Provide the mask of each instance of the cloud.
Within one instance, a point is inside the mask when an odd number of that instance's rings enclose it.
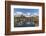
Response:
[[[22,15],[24,13],[20,12],[16,12],[16,13],[13,14],[15,15]]]
[[[30,12],[26,13],[21,12],[17,12],[13,14],[17,16],[24,15],[26,17],[37,16],[40,14],[36,13],[28,13]]]
[[[30,15],[30,13],[27,13],[27,15]]]
[[[16,14],[20,14],[20,15],[24,13],[20,12],[16,12]]]
[[[32,14],[38,16],[40,14],[37,13]]]

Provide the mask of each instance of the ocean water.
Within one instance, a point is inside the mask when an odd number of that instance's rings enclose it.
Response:
[[[15,27],[34,27],[36,25],[34,23],[30,22],[26,22],[24,23],[15,25]]]

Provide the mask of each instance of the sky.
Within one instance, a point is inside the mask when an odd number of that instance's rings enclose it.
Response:
[[[39,9],[34,9],[22,8],[14,8],[14,14],[15,16],[17,12],[17,14],[23,14],[32,15],[36,14],[34,15],[38,15],[39,11]]]

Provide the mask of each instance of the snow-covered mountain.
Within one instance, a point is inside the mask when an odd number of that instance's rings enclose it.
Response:
[[[34,16],[32,17],[39,16],[39,14],[37,13],[32,13],[34,14],[30,13],[26,13],[26,14],[21,12],[17,12],[13,14],[15,15],[14,16],[18,17],[22,17],[20,16],[22,15],[26,17],[31,17]]]

